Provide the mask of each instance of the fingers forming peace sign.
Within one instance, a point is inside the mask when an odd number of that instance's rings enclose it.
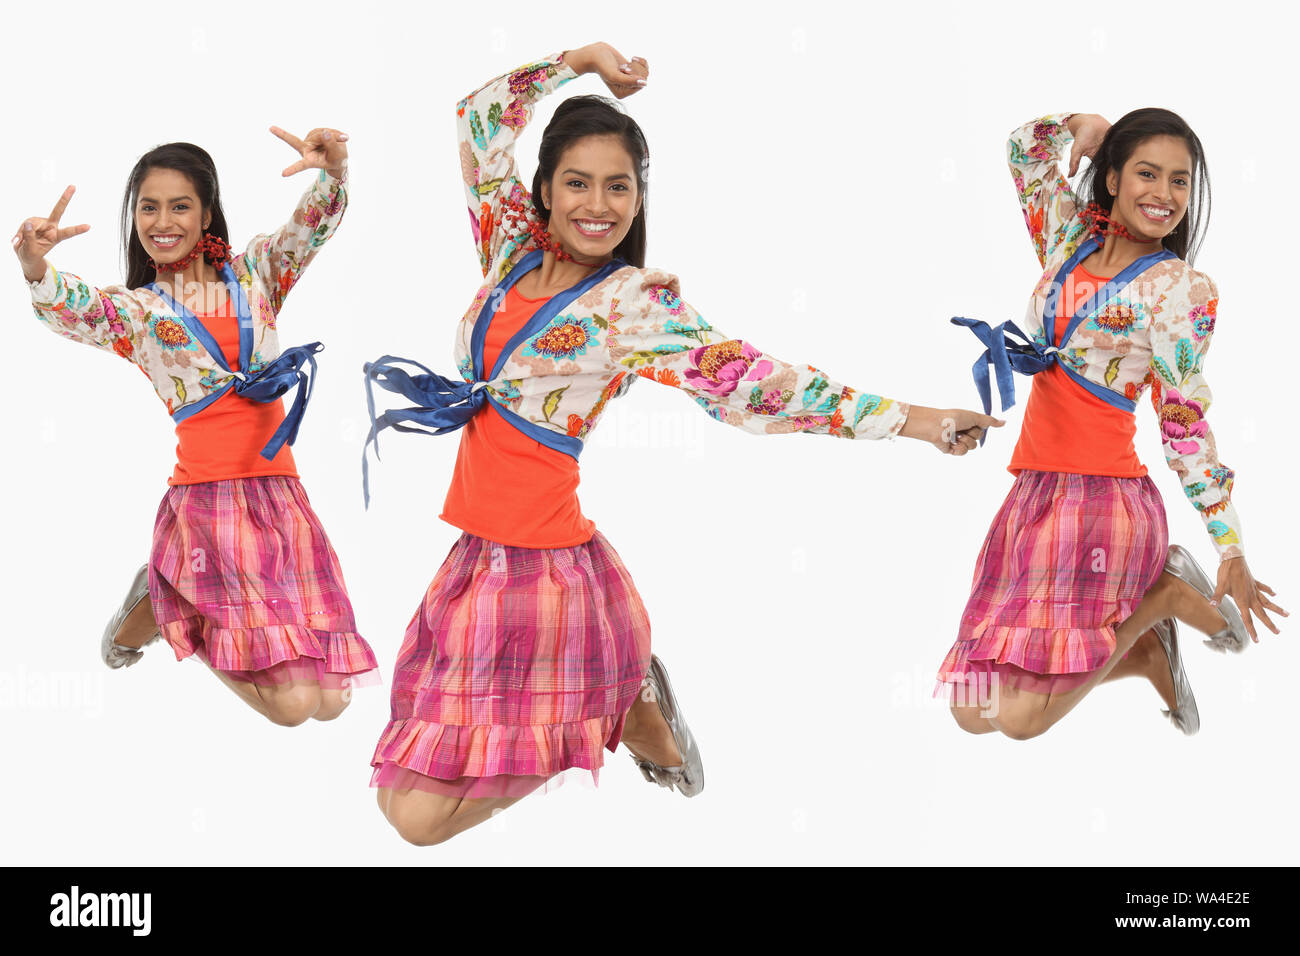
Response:
[[[44,273],[44,261],[49,252],[60,242],[73,236],[83,234],[91,228],[89,224],[61,227],[59,223],[75,191],[75,185],[69,185],[57,200],[48,217],[31,217],[21,223],[11,242],[23,268],[24,274],[33,282]]]
[[[346,142],[349,138],[347,134],[331,128],[314,128],[302,139],[276,126],[271,126],[269,131],[298,151],[302,159],[283,169],[282,175],[288,177],[309,168],[321,168],[336,174],[340,170],[347,156]]]

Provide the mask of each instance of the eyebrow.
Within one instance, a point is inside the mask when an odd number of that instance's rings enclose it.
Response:
[[[597,178],[588,173],[573,169],[566,169],[562,171],[561,175],[573,174],[588,179],[592,179]],[[630,174],[621,173],[607,177],[607,180],[617,180],[615,179],[631,180]]]
[[[1137,165],[1144,165],[1149,166],[1158,171],[1160,171],[1162,167],[1157,164],[1143,160],[1137,161]],[[1190,176],[1190,170],[1182,169],[1172,171],[1174,175]]]
[[[184,195],[172,199],[171,202],[177,202],[187,200],[194,202],[193,198],[188,195]],[[142,196],[138,198],[138,202],[159,202],[155,198]]]

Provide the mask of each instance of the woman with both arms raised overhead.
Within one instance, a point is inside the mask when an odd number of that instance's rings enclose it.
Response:
[[[1196,733],[1201,721],[1177,644],[1177,619],[1210,635],[1214,649],[1241,651],[1256,635],[1252,614],[1277,633],[1268,611],[1284,614],[1245,563],[1240,522],[1229,499],[1235,474],[1220,462],[1206,415],[1212,399],[1202,368],[1216,322],[1218,291],[1209,277],[1190,268],[1208,215],[1208,181],[1201,141],[1183,119],[1167,110],[1151,108],[1131,112],[1112,125],[1096,114],[1058,114],[1031,121],[1013,132],[1008,145],[1010,167],[1043,274],[1028,305],[1026,342],[1008,344],[1007,335],[1020,330],[959,318],[988,348],[975,367],[986,409],[991,403],[987,362],[995,366],[1004,409],[1014,401],[1012,369],[1034,375],[1020,437],[1008,469],[1017,476],[984,541],[958,635],[939,671],[939,681],[952,690],[951,711],[962,729],[1023,739],[1046,732],[1101,682],[1130,675],[1149,679],[1166,703],[1166,715],[1186,734]],[[1205,525],[1221,560],[1214,585],[1183,547],[1169,547],[1164,505],[1133,446],[1136,400],[1150,386],[1167,461]],[[1078,196],[1057,165],[1073,139],[1071,176],[1085,155],[1092,160]]]
[[[596,73],[620,100],[644,86],[649,66],[599,43],[530,64],[488,83],[459,103],[460,156],[472,227],[485,281],[456,330],[456,357],[462,381],[450,381],[426,369],[410,376],[391,355],[367,366],[367,379],[416,403],[375,417],[372,439],[384,428],[463,432],[442,518],[462,529],[409,625],[393,678],[392,717],[372,760],[380,807],[403,838],[418,844],[437,843],[482,821],[570,767],[596,771],[621,739],[648,780],[693,796],[703,785],[701,758],[658,658],[651,656],[648,615],[618,554],[578,507],[578,455],[606,405],[641,378],[682,389],[715,419],[759,435],[807,432],[851,439],[919,438],[950,454],[964,454],[996,419],[973,412],[915,407],[837,383],[813,366],[788,364],[714,328],[682,300],[674,275],[645,267],[648,149],[639,126],[609,99],[583,95],[561,103],[543,135],[531,193],[518,179],[513,147],[539,99],[580,74]]]
[[[90,228],[59,225],[74,190],[68,186],[48,217],[25,220],[13,240],[39,320],[59,335],[120,355],[144,372],[177,425],[177,462],[157,512],[150,563],[141,569],[103,636],[103,658],[112,668],[132,664],[160,633],[180,659],[194,654],[257,712],[282,726],[335,718],[343,711],[358,679],[378,680],[375,656],[357,629],[338,560],[299,480],[291,451],[312,383],[302,366],[314,367],[318,343],[281,350],[275,323],[285,296],[339,224],[346,205],[346,135],[320,127],[302,139],[273,126],[271,130],[302,156],[282,173],[319,170],[285,226],[252,239],[243,252],[232,256],[215,167],[209,153],[190,143],[166,143],[141,156],[127,181],[120,220],[127,271],[126,284],[97,288],[45,261],[55,245]],[[281,395],[298,389],[287,416]]]

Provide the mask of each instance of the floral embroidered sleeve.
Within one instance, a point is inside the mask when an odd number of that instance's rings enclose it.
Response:
[[[529,220],[536,219],[529,191],[519,179],[514,154],[516,139],[531,119],[536,102],[578,75],[558,54],[496,78],[460,101],[457,106],[460,165],[467,196],[469,216],[483,274],[486,278],[494,262],[500,260],[501,275],[527,235],[521,228],[506,228],[506,200],[511,199],[523,205]]]
[[[809,432],[845,438],[877,439],[896,436],[906,420],[910,405],[839,384],[814,366],[790,364],[765,353],[748,342],[726,336],[680,298],[677,278],[666,273],[631,269],[621,297],[615,297],[607,320],[609,357],[620,369],[686,391],[711,417],[758,435]]]
[[[1206,275],[1187,270],[1188,281],[1180,281],[1174,291],[1158,300],[1151,327],[1152,356],[1146,382],[1152,386],[1152,403],[1158,416],[1165,455],[1170,468],[1179,476],[1184,492],[1202,518],[1222,560],[1243,555],[1241,526],[1230,498],[1235,474],[1218,460],[1215,441],[1206,418],[1213,397],[1202,370],[1215,323],[1218,295],[1215,285]]]
[[[1076,214],[1079,203],[1059,165],[1073,139],[1066,124],[1073,114],[1053,114],[1032,121],[1013,131],[1007,144],[1008,161],[1028,230],[1041,266],[1045,267],[1048,259],[1058,248],[1066,255],[1071,254],[1085,235],[1085,227]]]
[[[29,283],[35,315],[50,329],[60,335],[91,346],[109,351],[135,363],[141,335],[147,327],[148,313],[136,298],[120,286],[104,290],[90,286],[74,274],[57,270],[47,264],[45,275],[36,282]]]
[[[323,169],[301,197],[289,221],[273,233],[256,235],[247,245],[245,253],[248,268],[259,275],[268,291],[269,301],[277,314],[280,310],[285,296],[324,243],[331,237],[342,219],[347,203],[347,170],[345,166],[341,177],[336,179]]]

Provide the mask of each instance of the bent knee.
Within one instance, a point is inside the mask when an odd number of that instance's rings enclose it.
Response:
[[[387,819],[403,840],[416,846],[430,846],[443,843],[455,834],[448,825],[449,820],[432,817],[426,812],[422,812],[394,796],[386,809],[381,796],[380,805]]]
[[[1045,732],[1050,726],[1040,713],[1022,710],[1005,710],[995,718],[996,728],[1009,738],[1017,740],[1027,740],[1038,736]]]
[[[312,716],[316,721],[326,721],[333,720],[340,716],[348,707],[350,700],[344,699],[340,691],[322,691],[320,706]]]
[[[313,685],[293,685],[269,691],[262,690],[263,700],[268,717],[272,722],[282,726],[298,726],[314,716],[322,706],[320,689]]]
[[[996,730],[989,718],[983,715],[982,708],[976,705],[950,705],[950,711],[955,721],[962,730],[972,734],[987,734]]]

